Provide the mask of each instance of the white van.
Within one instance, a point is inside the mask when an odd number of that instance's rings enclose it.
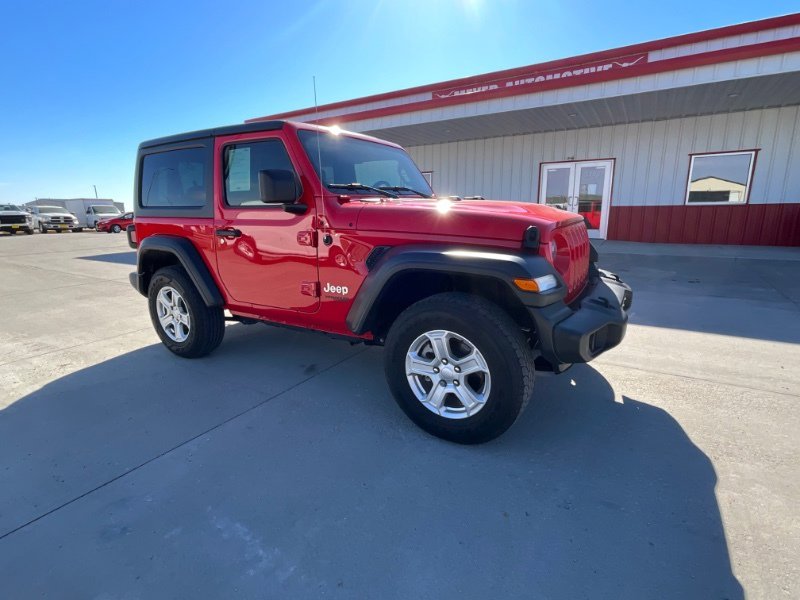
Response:
[[[115,217],[121,215],[122,213],[115,205],[89,205],[86,210],[86,226],[90,228],[96,228],[98,221]]]

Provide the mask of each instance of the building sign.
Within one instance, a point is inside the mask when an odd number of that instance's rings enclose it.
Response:
[[[486,83],[469,86],[449,88],[432,92],[433,98],[448,98],[482,93],[505,88],[529,88],[533,91],[544,82],[570,78],[577,86],[588,75],[600,72],[623,69],[648,63],[648,53],[639,53],[610,60],[588,63],[571,67],[533,72],[509,78],[495,80]]]

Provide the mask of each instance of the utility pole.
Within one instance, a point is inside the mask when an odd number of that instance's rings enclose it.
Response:
[[[98,199],[98,197],[96,185],[93,185],[95,196],[96,199]]]

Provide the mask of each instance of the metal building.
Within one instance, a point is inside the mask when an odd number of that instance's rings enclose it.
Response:
[[[659,40],[565,59],[258,118],[252,121],[278,118],[318,122],[385,138],[406,146],[421,169],[428,173],[438,195],[481,195],[487,198],[547,203],[584,214],[590,224],[592,237],[636,241],[727,244],[800,245],[800,13]]]

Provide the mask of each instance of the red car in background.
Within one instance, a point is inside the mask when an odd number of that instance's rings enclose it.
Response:
[[[126,228],[134,222],[134,216],[133,212],[127,212],[120,216],[109,219],[98,221],[96,228],[97,232],[119,233],[126,230]]]

